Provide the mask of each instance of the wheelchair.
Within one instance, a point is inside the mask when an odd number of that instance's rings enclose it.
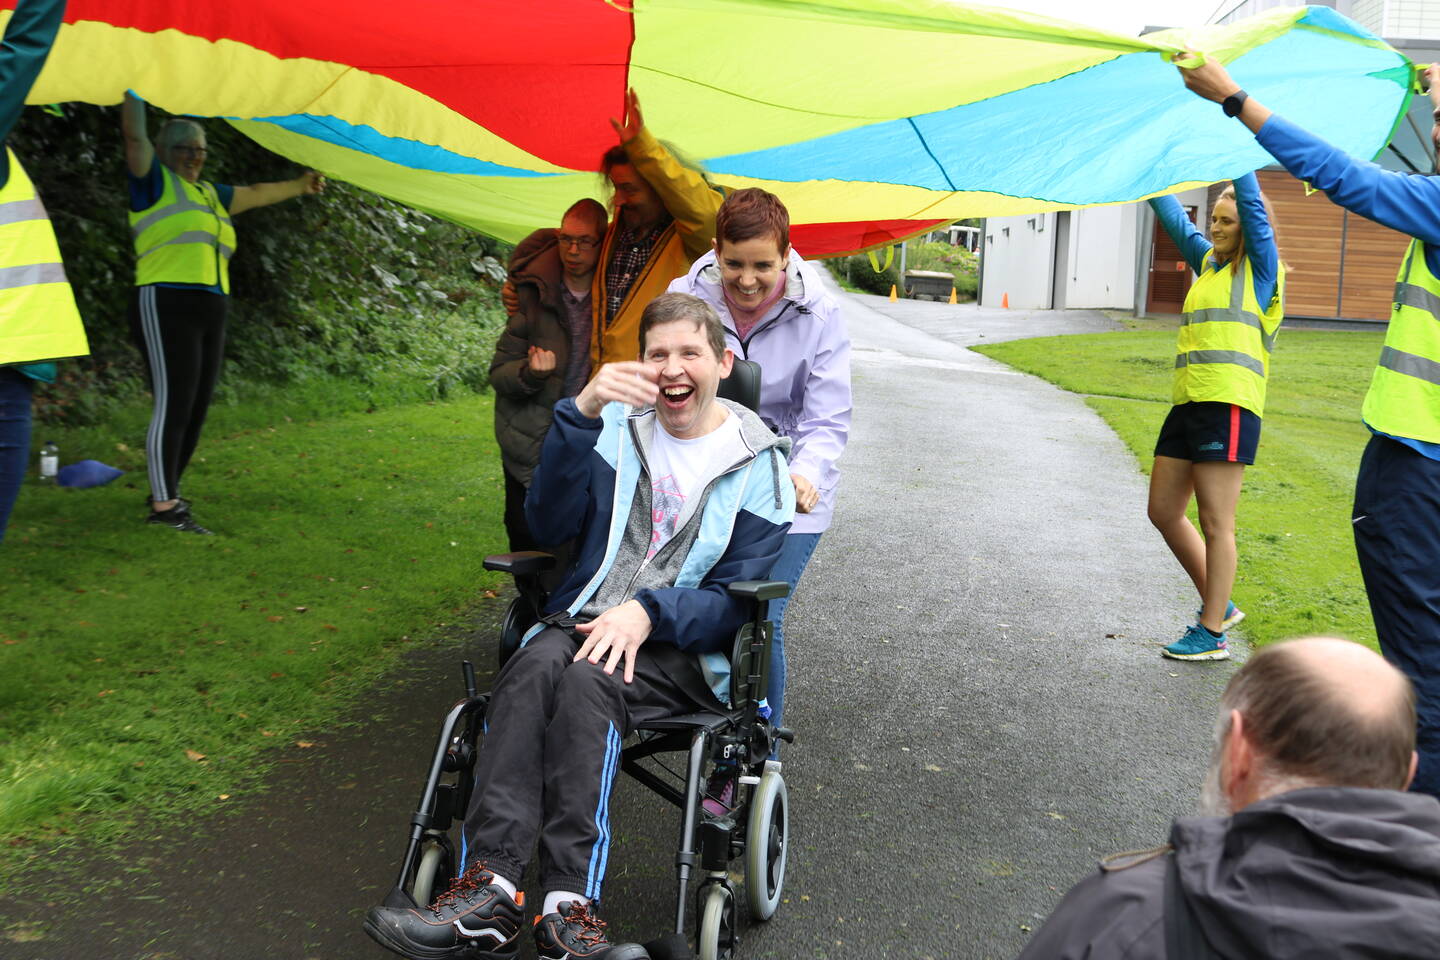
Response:
[[[621,769],[680,810],[673,933],[668,942],[684,942],[692,872],[699,868],[699,883],[692,898],[696,915],[695,951],[702,960],[724,960],[734,957],[739,946],[738,892],[729,872],[732,861],[742,861],[744,894],[751,918],[766,921],[775,913],[782,899],[790,834],[790,804],[780,762],[770,759],[778,742],[795,740],[791,730],[772,725],[764,707],[773,624],[767,619],[768,603],[789,595],[790,584],[780,581],[748,581],[729,584],[728,591],[751,604],[752,617],[736,632],[731,651],[730,708],[722,710],[638,723],[632,743],[622,750]],[[462,661],[465,694],[444,717],[423,789],[410,822],[406,849],[396,881],[383,902],[388,907],[424,907],[462,870],[451,834],[468,809],[489,694],[479,693],[473,663]],[[502,619],[498,658],[501,666],[516,652],[525,633],[539,621],[545,598],[540,576],[554,565],[554,557],[538,551],[487,556],[484,568],[514,575],[518,594]],[[716,773],[737,782],[727,813],[717,816],[703,807],[707,782]],[[676,753],[685,755],[683,771],[663,758]],[[758,395],[758,366],[749,363],[753,392]]]

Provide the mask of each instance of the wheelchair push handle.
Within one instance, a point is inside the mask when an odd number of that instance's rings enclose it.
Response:
[[[478,695],[478,687],[476,675],[472,662],[468,660],[462,660],[462,674],[468,699],[475,699]]]

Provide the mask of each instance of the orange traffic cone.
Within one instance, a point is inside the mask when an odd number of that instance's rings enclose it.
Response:
[[[1009,308],[1008,296],[1008,292],[1005,292],[1002,296],[1002,302],[1001,304],[1002,308]]]
[[[895,302],[898,300],[896,287],[893,283],[889,295],[889,302]]]
[[[952,305],[956,305],[958,301],[956,289],[952,285],[952,288],[948,302]]]

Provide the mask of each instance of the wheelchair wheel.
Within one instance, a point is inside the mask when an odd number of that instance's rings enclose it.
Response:
[[[430,904],[438,893],[442,891],[453,875],[453,869],[450,850],[443,844],[434,840],[427,840],[423,842],[421,854],[412,883],[408,892],[418,907],[424,907]]]
[[[788,832],[788,795],[783,776],[776,770],[764,773],[752,796],[748,822],[745,853],[745,883],[751,916],[760,920],[767,920],[774,914],[781,900],[786,867]]]
[[[714,883],[707,886],[697,934],[699,960],[729,960],[733,957],[736,940],[736,905],[730,889],[723,883]]]

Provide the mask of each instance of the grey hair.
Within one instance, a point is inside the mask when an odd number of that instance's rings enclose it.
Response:
[[[1243,716],[1247,737],[1263,754],[1259,772],[1262,785],[1271,792],[1321,785],[1403,790],[1408,782],[1411,756],[1416,743],[1415,692],[1406,678],[1399,676],[1399,693],[1371,712],[1358,709],[1325,677],[1294,651],[1299,648],[1283,642],[1260,651],[1232,676],[1221,698],[1221,716],[1217,732],[1220,741],[1229,732],[1231,710]]]
[[[183,118],[171,118],[164,122],[157,133],[155,144],[157,152],[164,158],[172,149],[193,136],[204,137],[204,129],[198,122]]]

